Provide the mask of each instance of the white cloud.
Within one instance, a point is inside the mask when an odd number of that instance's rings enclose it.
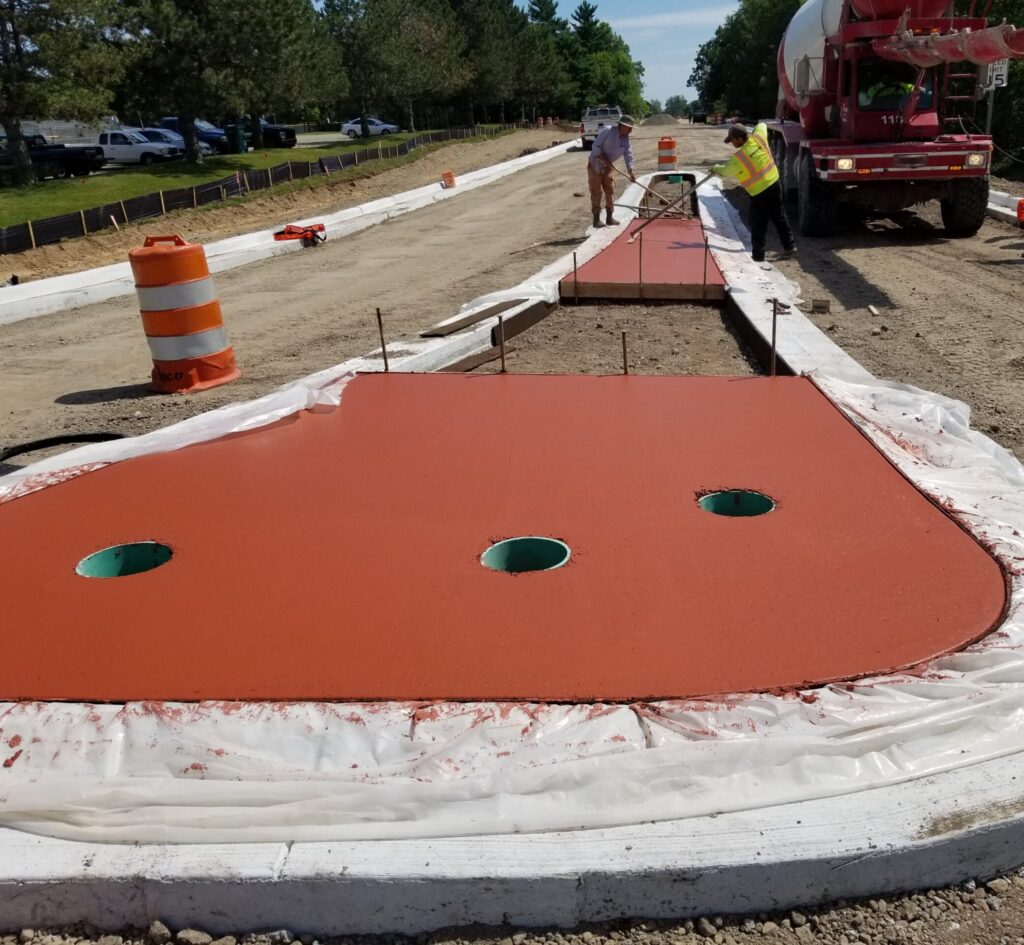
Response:
[[[716,26],[722,23],[727,16],[736,10],[738,3],[732,2],[693,10],[644,15],[610,20],[611,26],[618,31],[648,30],[689,26]]]

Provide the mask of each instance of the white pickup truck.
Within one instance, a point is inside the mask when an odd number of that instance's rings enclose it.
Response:
[[[600,130],[607,125],[616,124],[623,113],[621,108],[617,106],[600,105],[595,107],[588,108],[581,121],[580,132],[584,149],[590,150]]]
[[[99,135],[97,143],[103,152],[106,162],[123,164],[132,163],[148,164],[177,156],[180,152],[177,148],[162,142],[153,142],[134,130],[123,129],[103,132]]]

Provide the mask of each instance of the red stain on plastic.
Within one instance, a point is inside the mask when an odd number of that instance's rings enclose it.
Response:
[[[3,768],[11,768],[18,759],[23,753],[23,749],[18,749],[15,753],[6,759],[3,763]]]

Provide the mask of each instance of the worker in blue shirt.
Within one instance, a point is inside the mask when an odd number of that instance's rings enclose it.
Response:
[[[612,163],[619,158],[624,157],[629,179],[635,183],[634,158],[630,143],[630,135],[634,127],[634,119],[628,115],[622,115],[615,126],[609,125],[599,132],[593,144],[588,163],[588,180],[593,218],[593,227],[598,228],[604,226],[600,217],[602,191],[605,199],[607,225],[616,225],[618,221],[614,217],[614,183],[612,175]]]

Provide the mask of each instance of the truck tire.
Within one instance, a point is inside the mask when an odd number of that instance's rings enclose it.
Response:
[[[946,233],[952,237],[972,237],[979,231],[986,217],[989,194],[989,179],[986,177],[965,179],[952,182],[951,196],[941,201],[941,215]]]
[[[807,151],[801,160],[798,187],[798,226],[802,235],[810,237],[821,237],[834,235],[838,227],[838,196],[835,188],[819,178],[813,164],[813,156]]]
[[[588,151],[592,150],[594,142],[590,139],[589,141],[584,139],[583,142],[583,149]]]

